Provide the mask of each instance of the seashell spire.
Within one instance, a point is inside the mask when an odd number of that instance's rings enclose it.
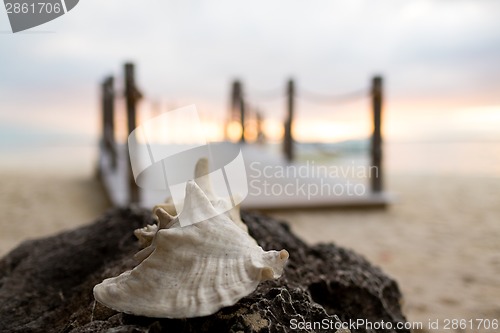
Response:
[[[228,214],[233,222],[245,231],[248,231],[247,226],[241,221],[240,214],[240,206],[238,205],[233,207],[231,203],[231,198],[219,198],[214,194],[209,176],[209,168],[208,159],[202,157],[197,163],[195,167],[195,181],[207,197],[218,213],[223,213]],[[156,214],[156,209],[163,208],[169,215],[177,215],[176,208],[171,198],[168,198],[166,202],[155,206],[152,211]],[[180,223],[177,219],[176,222],[172,227],[179,227]]]
[[[159,221],[159,226],[150,226],[136,230],[136,234],[145,248],[136,254],[135,258],[140,262],[135,268],[116,277],[107,279],[94,287],[94,296],[97,301],[113,309],[127,313],[151,317],[184,318],[203,316],[213,314],[223,307],[232,305],[255,290],[260,282],[280,277],[288,257],[288,251],[264,251],[240,224],[239,211],[237,221],[231,220],[235,213],[219,213],[220,201],[210,192],[205,192],[201,187],[208,189],[209,183],[190,181],[186,187],[186,197],[182,211],[178,217],[171,216],[168,210],[159,206],[154,209]],[[178,223],[179,217],[199,221],[200,216],[212,216],[201,222],[181,227]]]

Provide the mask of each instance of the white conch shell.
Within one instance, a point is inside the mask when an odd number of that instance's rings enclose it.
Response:
[[[200,216],[216,216],[201,222],[182,227],[178,223],[179,216],[174,218],[165,208],[157,207],[155,212],[159,219],[159,226],[149,226],[135,231],[145,248],[134,256],[141,263],[133,269],[113,278],[107,279],[94,287],[94,296],[96,300],[113,309],[132,314],[152,317],[185,318],[203,316],[213,314],[223,307],[232,305],[245,296],[253,292],[261,281],[280,277],[288,257],[288,251],[264,251],[248,233],[235,221],[231,220],[232,214],[218,214],[216,198],[209,199],[195,181],[189,181],[187,186],[182,218],[196,219]]]
[[[134,233],[139,240],[141,246],[145,249],[137,253],[134,257],[139,263],[152,253],[154,246],[150,246],[158,229],[171,228],[176,228],[181,226],[178,218],[173,218],[177,214],[175,206],[170,196],[165,203],[157,205],[153,208],[153,212],[158,221],[158,225],[151,225],[135,230]],[[195,167],[195,181],[207,197],[218,213],[228,215],[232,221],[244,231],[248,233],[248,228],[242,221],[240,217],[240,206],[237,205],[233,207],[229,199],[218,198],[213,192],[211,182],[209,176],[209,170],[208,159],[202,157],[197,163]],[[187,207],[186,211],[190,212],[190,216],[186,217],[189,221],[200,214],[196,214],[196,205],[191,208]],[[177,207],[186,205],[192,206],[193,197],[186,197],[186,202],[177,204]]]

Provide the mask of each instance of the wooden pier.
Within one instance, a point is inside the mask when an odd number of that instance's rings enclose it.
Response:
[[[288,111],[285,121],[285,133],[283,154],[272,153],[261,146],[245,142],[243,133],[239,143],[246,169],[248,188],[248,194],[241,204],[242,208],[262,210],[322,208],[375,208],[384,207],[393,201],[393,196],[383,190],[382,137],[381,133],[382,115],[382,78],[376,77],[373,81],[372,88],[369,94],[372,99],[374,128],[371,143],[371,164],[367,166],[366,177],[346,177],[318,171],[332,166],[320,166],[295,161],[294,143],[291,131],[294,109],[295,88],[292,79],[288,82],[286,91],[287,95]],[[167,192],[139,188],[133,178],[127,144],[117,143],[114,137],[114,99],[113,78],[107,77],[102,86],[102,99],[103,129],[98,162],[99,176],[109,198],[114,205],[123,206],[133,203],[149,208],[166,200]],[[136,104],[142,96],[134,80],[134,68],[132,64],[125,64],[125,97],[127,108],[127,121],[129,134],[136,128]],[[245,105],[241,83],[234,82],[232,94],[232,113],[238,115],[244,125]]]

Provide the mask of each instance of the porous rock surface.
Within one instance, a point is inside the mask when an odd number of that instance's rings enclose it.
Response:
[[[138,332],[283,332],[294,331],[335,332],[342,321],[346,325],[359,319],[364,319],[373,323],[390,323],[392,329],[375,329],[351,326],[351,332],[410,332],[396,329],[397,322],[406,322],[400,307],[401,295],[395,282],[360,256],[351,251],[329,244],[308,246],[291,232],[286,224],[255,213],[243,212],[242,217],[252,235],[265,250],[286,248],[291,256],[281,279],[261,283],[255,292],[240,300],[236,305],[225,308],[210,316],[187,319],[162,319],[141,317],[120,313],[109,309],[95,302],[92,293],[93,286],[108,277],[115,276],[135,265],[132,256],[140,247],[132,232],[136,228],[154,223],[150,212],[137,208],[116,208],[109,211],[92,224],[47,238],[26,241],[0,260],[0,332]]]

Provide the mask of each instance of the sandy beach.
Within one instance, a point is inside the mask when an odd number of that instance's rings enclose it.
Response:
[[[54,175],[46,172],[39,174],[30,173],[26,170],[20,171],[8,171],[0,172],[0,201],[2,206],[0,218],[1,237],[0,244],[0,252],[2,256],[25,239],[31,239],[51,235],[60,231],[77,227],[92,221],[108,208],[109,204],[98,181],[89,174],[81,173],[66,173]]]
[[[397,202],[385,210],[347,211],[324,210],[310,211],[288,211],[272,212],[273,216],[290,222],[293,230],[309,243],[330,242],[355,250],[397,280],[404,295],[404,309],[409,321],[421,321],[425,329],[429,320],[464,319],[500,318],[500,204],[500,178],[490,177],[400,174],[388,175],[388,188],[398,196]],[[0,175],[1,229],[0,255],[5,254],[25,239],[45,236],[91,222],[107,208],[108,204],[99,184],[91,174],[81,172],[57,174],[10,170],[3,170]],[[494,332],[490,329],[477,332]],[[467,330],[455,332],[473,332]]]
[[[399,196],[398,202],[386,210],[376,211],[357,211],[275,212],[274,216],[290,222],[293,230],[309,243],[330,242],[355,250],[397,280],[404,296],[403,309],[410,321],[422,321],[425,327],[429,320],[439,319],[442,325],[445,319],[500,319],[500,204],[500,179],[484,177],[409,175],[400,175],[389,176],[389,188]],[[493,332],[485,330],[456,330],[456,332]]]

